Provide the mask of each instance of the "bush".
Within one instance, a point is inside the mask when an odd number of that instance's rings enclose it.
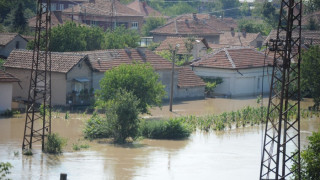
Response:
[[[96,113],[94,113],[92,117],[87,121],[85,125],[84,134],[85,138],[92,139],[103,138],[107,138],[111,137],[111,130],[108,124],[107,119],[100,116]]]
[[[11,173],[10,170],[13,166],[8,162],[6,163],[1,162],[0,165],[0,179],[5,178],[7,174],[10,174]]]
[[[47,136],[47,142],[45,144],[45,151],[48,153],[56,154],[61,153],[63,148],[66,144],[66,139],[65,139],[61,137],[56,133],[52,133]]]
[[[148,120],[143,123],[142,122],[141,131],[142,135],[147,138],[158,139],[181,139],[189,137],[192,131],[191,127],[183,121],[183,118],[176,118],[174,119],[170,119],[166,121],[162,120]]]
[[[320,180],[320,130],[317,132],[313,132],[311,136],[308,137],[309,143],[308,147],[305,150],[301,151],[301,179],[304,180]],[[299,177],[297,171],[294,171],[294,179],[299,179]],[[297,169],[296,164],[292,167],[292,171]],[[295,157],[295,160],[297,160],[297,157]]]

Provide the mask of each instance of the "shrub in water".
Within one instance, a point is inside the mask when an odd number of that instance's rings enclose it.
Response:
[[[56,133],[52,133],[47,136],[47,142],[45,144],[45,151],[48,153],[56,154],[58,153],[62,153],[62,150],[63,148],[66,144],[66,139],[65,139],[61,137]]]
[[[141,130],[144,137],[156,139],[181,139],[189,137],[192,131],[191,127],[187,124],[185,123],[183,118],[177,118],[175,119],[169,119],[168,121],[158,120],[148,120],[143,123],[142,124]]]
[[[94,113],[92,117],[87,121],[85,125],[84,134],[85,138],[91,139],[102,138],[107,138],[111,137],[111,130],[108,123],[107,119],[100,116],[96,113]]]
[[[5,178],[7,174],[10,174],[11,173],[10,170],[13,166],[8,162],[6,163],[1,162],[0,165],[0,179]]]

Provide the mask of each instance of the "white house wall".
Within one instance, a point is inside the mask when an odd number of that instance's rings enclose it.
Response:
[[[6,83],[0,82],[0,113],[8,109],[9,110],[11,110],[12,100],[12,83],[10,82],[11,83]]]
[[[263,68],[256,68],[236,70],[222,69],[212,68],[194,67],[193,70],[198,76],[203,77],[208,77],[215,78],[220,77],[223,79],[223,83],[217,86],[214,92],[217,95],[222,95],[230,97],[245,96],[251,96],[261,94],[262,88],[262,84]],[[265,68],[264,87],[264,93],[269,93],[270,89],[271,75],[271,70],[269,67],[269,75],[267,75],[267,68]]]

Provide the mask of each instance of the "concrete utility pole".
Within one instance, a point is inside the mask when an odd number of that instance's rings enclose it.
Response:
[[[180,46],[181,45],[177,44],[174,49],[175,50],[171,50],[172,57],[172,69],[171,84],[170,99],[170,106],[169,111],[172,112],[173,95],[173,91],[174,79],[174,68],[175,60],[176,52]],[[169,48],[171,49],[171,47]]]

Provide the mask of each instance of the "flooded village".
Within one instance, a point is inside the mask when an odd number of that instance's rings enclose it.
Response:
[[[18,1],[18,4],[0,0],[0,179],[175,179],[311,179],[318,180],[320,176],[318,164],[320,133],[320,113],[319,109],[320,67],[320,3],[316,1],[289,0],[292,4],[277,0],[270,1],[258,0],[247,1],[231,0],[200,1],[140,0],[74,0]]]

